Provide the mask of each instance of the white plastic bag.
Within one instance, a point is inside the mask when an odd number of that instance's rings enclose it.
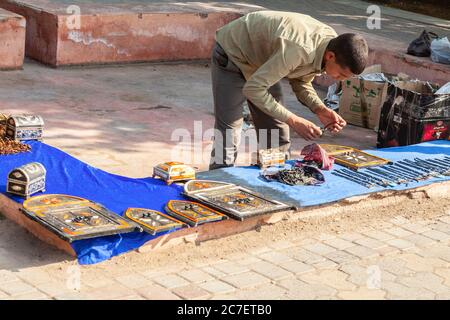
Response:
[[[431,46],[431,59],[435,62],[446,64],[450,64],[450,43],[447,37],[443,37],[445,38],[439,38],[432,41]]]
[[[338,91],[338,83],[334,83],[328,87],[327,95],[325,99],[324,100],[325,105],[329,108],[333,110],[337,110],[339,107],[339,95],[340,93]]]
[[[448,82],[437,91],[436,90],[435,94],[450,94],[450,82]]]

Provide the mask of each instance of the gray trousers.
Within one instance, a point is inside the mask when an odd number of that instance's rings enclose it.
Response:
[[[214,104],[215,126],[215,132],[213,148],[211,153],[210,170],[225,167],[233,166],[237,157],[237,153],[240,142],[241,131],[243,122],[243,104],[246,99],[242,91],[246,81],[241,71],[228,57],[217,42],[212,52],[211,65],[212,85]],[[258,148],[266,149],[278,147],[283,151],[288,152],[290,145],[290,137],[289,126],[285,123],[275,119],[262,111],[251,102],[246,100],[255,126],[258,143]],[[283,96],[281,84],[277,83],[270,88],[269,92],[278,102],[283,103]]]

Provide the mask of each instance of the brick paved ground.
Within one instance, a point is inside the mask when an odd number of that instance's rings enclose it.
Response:
[[[17,272],[10,270],[0,270],[0,299],[233,299],[450,299],[450,215],[445,213],[437,218],[411,221],[400,218],[390,219],[378,224],[379,229],[367,228],[358,232],[335,234],[319,234],[293,240],[278,241],[269,245],[225,256],[219,261],[190,261],[185,265],[144,269],[140,266],[128,267],[123,274],[111,276],[107,267],[101,272],[96,271],[95,277],[89,277],[89,267],[83,267],[84,272],[79,282],[81,272],[78,266],[60,263],[59,274],[49,274],[36,267],[23,269]]]

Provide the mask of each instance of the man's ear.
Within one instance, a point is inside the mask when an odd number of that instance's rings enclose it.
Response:
[[[335,60],[335,53],[331,51],[328,51],[328,49],[325,53],[324,58],[325,56],[325,61]]]

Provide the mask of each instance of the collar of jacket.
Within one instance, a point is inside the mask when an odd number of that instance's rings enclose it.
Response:
[[[316,53],[315,58],[313,62],[314,69],[319,73],[323,73],[325,70],[326,69],[322,68],[322,62],[325,51],[329,43],[333,37],[328,37],[330,38],[325,38],[320,44],[316,50]]]

